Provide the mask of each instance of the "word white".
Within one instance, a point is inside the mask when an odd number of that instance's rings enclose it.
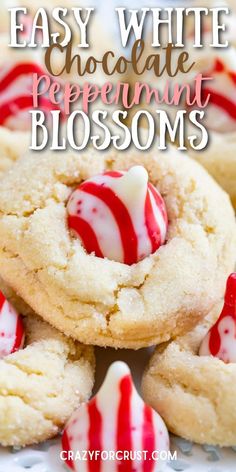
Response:
[[[150,451],[146,450],[139,450],[135,451],[127,450],[122,451],[120,450],[116,451],[108,450],[94,450],[90,451],[90,450],[75,451],[69,450],[71,451],[60,451],[60,459],[63,461],[69,461],[67,460],[76,461],[80,461],[99,460],[100,458],[104,461],[123,461],[127,460],[138,461],[142,461],[149,460]],[[160,451],[156,450],[151,452],[151,459],[154,461],[166,461],[177,460],[177,451],[172,452],[163,450],[164,451]]]
[[[152,14],[152,26],[153,38],[152,47],[160,47],[161,43],[160,39],[161,37],[163,26],[167,28],[168,43],[173,43],[177,47],[184,47],[184,16],[194,15],[194,47],[203,47],[202,38],[203,20],[204,16],[211,16],[212,43],[209,45],[212,47],[228,47],[228,41],[222,44],[220,38],[220,32],[226,30],[225,24],[220,24],[220,19],[221,13],[229,14],[229,8],[184,8],[141,8],[142,13],[140,21],[138,19],[139,10],[129,10],[130,16],[129,22],[126,21],[127,11],[125,8],[117,8],[116,10],[118,14],[122,44],[125,48],[127,44],[131,32],[133,29],[135,39],[142,39],[144,34],[144,28],[147,14]],[[163,14],[163,13],[165,13],[165,19]]]
[[[167,28],[168,43],[172,43],[177,47],[184,47],[186,41],[184,23],[184,17],[191,15],[194,17],[194,25],[193,46],[199,48],[203,46],[202,39],[203,19],[208,15],[211,19],[212,40],[210,46],[220,48],[228,46],[228,41],[221,42],[221,33],[226,31],[226,25],[221,20],[222,13],[229,15],[229,9],[225,7],[203,8],[177,8],[143,8],[137,10],[122,8],[116,8],[118,19],[122,46],[126,47],[131,36],[136,40],[143,39],[144,35],[145,26],[149,16],[152,15],[152,47],[161,47],[161,37],[163,28]],[[39,37],[38,33],[40,32],[42,37],[40,41],[41,47],[46,48],[55,43],[59,44],[66,47],[72,39],[72,31],[70,23],[70,17],[72,14],[76,29],[78,29],[80,34],[80,40],[78,47],[85,48],[90,47],[87,38],[92,15],[94,8],[73,8],[69,9],[60,7],[52,9],[50,14],[42,7],[37,10],[33,19],[31,36],[27,41],[22,39],[20,33],[25,32],[24,22],[18,23],[18,14],[28,15],[28,8],[20,7],[18,8],[9,8],[11,29],[10,47],[26,47],[33,48],[37,46],[39,42]],[[59,31],[50,33],[52,26],[49,22],[52,20],[57,23]],[[59,42],[61,35],[63,39]]]
[[[43,111],[33,110],[29,112],[32,116],[32,126],[31,145],[30,149],[39,151],[45,148],[51,139],[51,145],[50,149],[60,151],[67,149],[68,144],[73,149],[77,151],[84,150],[91,142],[96,150],[106,150],[111,144],[118,150],[124,150],[128,148],[132,142],[138,150],[146,150],[151,147],[155,139],[159,139],[159,144],[158,149],[163,150],[167,149],[167,132],[169,135],[170,141],[174,142],[178,141],[178,150],[186,150],[185,141],[185,120],[187,112],[181,110],[177,112],[174,124],[172,125],[165,110],[156,110],[157,117],[154,118],[152,114],[145,110],[140,110],[133,116],[130,128],[124,124],[123,120],[127,119],[128,111],[115,110],[110,118],[107,111],[96,110],[89,116],[81,110],[76,110],[71,113],[67,119],[66,127],[63,122],[60,110],[53,110],[46,116]],[[187,137],[191,147],[195,150],[201,150],[205,148],[208,142],[208,134],[206,129],[200,122],[204,117],[204,111],[194,110],[189,113],[189,120],[197,129],[201,136],[193,135]],[[147,138],[145,143],[142,142],[143,132],[140,123],[141,118],[147,120]],[[108,127],[111,120],[123,134],[123,139],[120,134],[113,135]],[[66,138],[60,136],[61,124],[66,132]],[[155,118],[159,117],[159,128],[157,137],[157,129]],[[48,127],[52,128],[52,133],[49,134]],[[102,131],[103,135],[98,134],[98,130]],[[92,135],[94,128],[96,134]],[[107,119],[107,124],[103,122]],[[79,139],[82,141],[78,144]]]

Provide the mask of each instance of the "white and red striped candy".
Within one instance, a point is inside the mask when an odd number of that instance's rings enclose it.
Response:
[[[30,129],[31,125],[29,110],[33,110],[32,81],[33,73],[35,73],[39,76],[45,75],[45,71],[36,63],[31,61],[19,62],[13,62],[11,61],[0,66],[0,125],[5,126],[13,130],[26,130]],[[46,115],[52,110],[60,108],[52,104],[48,96],[44,95],[39,97],[39,109],[43,111]]]
[[[3,358],[8,355],[22,348],[24,343],[25,334],[24,333],[24,328],[21,316],[20,316],[9,302],[8,302],[0,290],[0,358]]]
[[[97,395],[88,403],[83,405],[73,414],[64,431],[62,441],[63,456],[71,470],[81,472],[151,472],[158,471],[163,461],[155,461],[153,451],[169,451],[169,436],[165,425],[158,413],[144,403],[134,387],[128,366],[122,362],[115,362],[110,367],[104,382]],[[112,459],[97,453],[97,460],[94,456],[85,462],[78,460],[79,452],[82,458],[82,451],[114,452],[119,454]],[[135,457],[135,451],[146,451],[146,458],[144,455],[140,458]],[[131,451],[132,455],[124,459],[124,451]],[[67,453],[72,450],[72,455]]]
[[[213,326],[203,340],[199,351],[199,355],[204,356],[213,356],[218,358],[227,363],[236,363],[236,273],[232,273],[228,279],[227,283],[224,306],[220,316],[216,323]]]
[[[156,251],[165,242],[168,222],[166,209],[164,201],[160,194],[152,184],[148,183],[148,175],[143,166],[136,166],[125,172],[111,171],[96,176],[82,183],[72,194],[68,203],[68,226],[81,240],[88,253],[94,253],[98,257],[104,257],[130,265],[139,261]]]
[[[236,131],[236,67],[233,71],[227,66],[226,62],[220,59],[216,59],[212,70],[206,72],[207,77],[210,77],[214,80],[205,82],[207,85],[203,86],[202,95],[203,99],[207,98],[208,94],[210,94],[210,100],[207,109],[206,122],[208,128],[215,131],[224,133],[229,132]],[[236,56],[234,51],[234,62],[236,65]]]

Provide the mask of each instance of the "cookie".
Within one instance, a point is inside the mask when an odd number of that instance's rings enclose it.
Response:
[[[169,431],[186,439],[197,443],[224,446],[234,446],[236,442],[236,433],[235,429],[236,415],[235,399],[236,391],[236,363],[227,364],[218,358],[198,355],[201,344],[209,329],[213,324],[220,311],[218,306],[208,317],[205,322],[200,325],[192,332],[168,344],[163,344],[157,348],[143,377],[142,384],[142,390],[145,401],[158,411],[166,423]]]
[[[35,160],[35,154],[29,154],[16,163],[12,170],[3,177],[0,192],[0,275],[40,316],[66,334],[85,343],[106,346],[132,348],[136,349],[166,341],[191,329],[223,295],[226,274],[233,270],[235,261],[235,244],[236,232],[234,214],[229,199],[202,167],[187,157],[179,154],[175,149],[162,153],[155,149],[143,153],[131,148],[127,153],[112,151],[103,154],[90,149],[83,153],[40,153]],[[135,264],[129,265],[87,253],[78,237],[69,230],[67,205],[72,192],[85,180],[106,170],[125,170],[137,164],[142,165],[148,172],[150,181],[160,193],[165,202],[169,222],[166,242],[156,251]]]
[[[224,135],[212,132],[209,146],[205,150],[198,152],[189,151],[189,154],[205,167],[207,171],[211,174],[220,185],[230,195],[233,206],[236,208],[236,157],[235,153],[236,147],[236,133],[227,133]]]
[[[0,36],[1,46],[0,69],[0,106],[1,110],[0,129],[0,176],[13,165],[14,162],[29,149],[30,143],[30,133],[19,129],[13,133],[13,132],[4,126],[3,110],[4,104],[8,106],[9,104],[9,97],[16,94],[16,88],[10,87],[11,91],[9,95],[9,90],[7,86],[8,99],[5,94],[6,81],[4,85],[4,76],[3,71],[5,70],[9,72],[9,65],[19,63],[23,60],[25,62],[32,61],[32,56],[37,62],[41,62],[41,54],[37,51],[29,51],[9,47],[9,36],[10,20],[8,8],[20,6],[15,0],[10,0],[10,3],[6,0],[2,0],[0,7]],[[26,127],[21,125],[21,129]]]
[[[225,49],[203,48],[200,51],[196,48],[194,58],[196,63],[194,70],[195,73],[201,73],[206,77],[210,77],[212,80],[205,83],[202,92],[202,97],[206,99],[209,93],[210,99],[205,111],[205,116],[203,122],[209,134],[209,142],[206,148],[200,151],[189,150],[190,156],[200,162],[224,189],[228,192],[235,208],[236,203],[235,184],[236,175],[235,154],[236,132],[236,59],[235,36],[235,15],[231,14],[227,19],[228,28],[225,37],[229,42],[230,47]],[[185,81],[193,80],[192,73],[190,77],[186,76]],[[205,36],[209,35],[206,29]]]
[[[234,207],[236,207],[236,194],[235,190],[236,174],[236,161],[235,157],[236,141],[236,48],[230,52],[226,52],[217,57],[213,57],[213,61],[209,67],[207,75],[213,78],[212,82],[202,92],[206,94],[210,93],[210,102],[206,109],[206,114],[204,123],[209,132],[209,144],[205,149],[197,152],[192,150],[189,151],[190,156],[200,162],[224,189],[229,193]]]
[[[8,355],[0,360],[0,444],[4,446],[25,446],[46,440],[58,434],[75,409],[90,396],[94,379],[94,359],[92,347],[86,347],[65,337],[31,312],[29,316],[24,317],[24,323],[26,336],[25,347],[12,354]],[[25,308],[17,296],[5,285],[1,283],[4,293],[10,295],[11,301],[21,308]],[[29,308],[25,311],[30,312]]]
[[[206,82],[201,96],[211,94],[210,102],[205,111],[205,116],[202,122],[209,134],[209,143],[205,149],[196,151],[190,146],[188,136],[199,135],[199,144],[201,140],[201,134],[192,123],[187,120],[185,137],[189,155],[203,165],[216,180],[229,194],[235,209],[236,205],[235,183],[236,179],[235,150],[236,134],[236,46],[235,23],[235,12],[228,15],[222,15],[222,19],[226,24],[226,31],[221,34],[222,41],[228,41],[230,47],[224,48],[213,48],[208,46],[212,41],[212,16],[202,16],[203,23],[202,27],[204,48],[193,48],[194,30],[194,15],[190,14],[187,18],[185,31],[187,36],[186,48],[190,56],[189,65],[195,61],[193,69],[187,74],[179,74],[172,81],[165,73],[158,81],[158,90],[162,97],[168,80],[173,86],[178,84],[193,85],[197,74],[201,73],[205,77],[212,77],[212,81]],[[185,97],[178,106],[151,103],[148,105],[144,103],[132,110],[132,115],[138,108],[146,109],[154,115],[157,109],[163,109],[167,112],[171,122],[175,121],[177,112],[186,108],[187,114],[191,110],[186,106]],[[142,79],[154,88],[155,80],[154,74],[149,71]],[[178,48],[173,51],[172,63],[175,64],[180,53]],[[215,2],[209,1],[204,4],[209,8],[216,6]],[[134,84],[138,77],[133,76],[129,80]],[[217,5],[221,7],[227,6],[226,1]],[[147,120],[143,119],[142,125],[147,124]],[[176,145],[180,145],[176,135]],[[200,2],[196,2],[198,6],[202,6]],[[197,109],[196,104],[192,108]]]

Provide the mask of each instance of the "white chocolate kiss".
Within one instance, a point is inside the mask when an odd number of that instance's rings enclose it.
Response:
[[[85,182],[90,182],[99,186],[104,186],[113,191],[126,208],[130,216],[135,233],[137,237],[137,260],[140,260],[152,253],[152,246],[147,229],[145,217],[145,206],[147,191],[149,192],[153,214],[158,226],[160,234],[160,244],[165,243],[167,225],[160,208],[157,204],[152,194],[148,189],[148,174],[146,170],[143,166],[134,166],[126,172],[119,172],[122,176],[118,178],[105,174],[100,174],[89,179]],[[68,204],[68,214],[76,216],[78,211],[78,202],[80,202],[80,212],[79,216],[88,223],[96,235],[99,245],[104,256],[119,262],[124,262],[124,250],[119,226],[111,208],[100,198],[85,192],[80,187],[73,192]]]
[[[220,337],[220,350],[216,353],[215,357],[219,358],[226,363],[236,363],[236,327],[235,322],[231,316],[226,316],[219,322],[218,326],[218,330]],[[200,348],[199,353],[200,356],[212,356],[209,346],[210,336],[210,331],[204,339]]]
[[[2,307],[0,314],[0,359],[12,353],[15,344],[17,333],[17,326],[19,315],[11,304],[6,300],[5,300]],[[21,342],[21,348],[24,341],[24,337],[23,336]]]
[[[101,436],[99,437],[103,450],[110,451],[117,451],[117,436],[118,418],[119,416],[126,420],[130,411],[130,431],[125,430],[125,435],[130,434],[133,451],[143,451],[143,434],[151,434],[144,429],[144,411],[145,405],[132,383],[130,396],[125,397],[124,410],[120,411],[120,402],[122,401],[121,388],[121,383],[123,379],[130,376],[130,371],[127,365],[122,362],[115,362],[110,366],[103,384],[96,396],[92,401],[96,400],[96,406],[101,415],[102,421],[102,425]],[[89,435],[90,421],[88,404],[84,404],[76,411],[70,420],[66,428],[66,433],[70,450],[77,451],[88,450],[90,446],[89,441]],[[153,410],[151,410],[154,435],[154,450],[169,451],[169,437],[168,432],[164,423],[160,416]],[[118,472],[118,465],[117,461],[102,461],[101,466],[101,472]],[[74,470],[81,472],[89,472],[88,464],[78,461],[74,463]],[[143,471],[143,461],[133,461],[133,466],[135,471],[139,472]],[[153,464],[152,471],[159,471],[163,465],[163,462]],[[130,408],[126,407],[129,401]]]

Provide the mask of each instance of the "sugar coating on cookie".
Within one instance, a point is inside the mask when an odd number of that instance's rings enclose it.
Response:
[[[21,316],[9,302],[0,290],[0,358],[3,358],[12,353],[22,348],[24,344],[25,335],[23,322]]]
[[[87,401],[91,393],[94,381],[94,356],[92,347],[86,347],[67,338],[32,313],[24,319],[26,340],[24,348],[0,360],[0,444],[4,446],[25,446],[44,441],[57,435],[61,430],[73,412],[83,401]],[[16,300],[14,295],[11,300]]]
[[[145,404],[135,389],[128,365],[122,362],[115,362],[110,366],[103,384],[96,396],[86,404],[81,405],[77,411],[73,414],[64,431],[62,439],[62,446],[64,457],[69,468],[78,472],[82,470],[86,471],[93,470],[93,466],[100,470],[105,463],[107,470],[114,472],[121,470],[145,470],[151,472],[160,470],[163,466],[163,461],[154,461],[153,451],[169,451],[169,435],[163,420],[152,408]],[[97,451],[101,454],[84,464],[75,458],[77,453],[82,454],[82,450]],[[113,451],[117,455],[115,460],[109,459],[103,462],[102,451]],[[147,451],[141,458],[135,457],[135,451]],[[125,451],[132,453],[128,458],[124,456]],[[74,455],[73,460],[69,455],[69,450]]]
[[[199,355],[204,356],[213,356],[218,358],[227,363],[236,362],[236,273],[234,273],[229,276],[226,289],[224,306],[220,315],[216,323],[211,328],[200,345]]]
[[[13,166],[16,161],[28,151],[30,144],[30,132],[16,131],[12,131],[5,127],[0,127],[0,146],[1,150],[0,167],[0,177],[8,170]]]
[[[220,309],[217,305],[204,321],[188,334],[164,345],[158,346],[150,361],[142,379],[142,391],[144,398],[164,419],[169,431],[188,440],[201,444],[218,445],[222,447],[229,447],[236,445],[236,432],[235,428],[236,414],[235,398],[236,392],[236,363],[227,364],[216,357],[210,356],[199,356],[199,348],[204,337],[217,318]]]
[[[131,148],[126,154],[112,150],[106,153],[97,152],[90,148],[84,153],[57,153],[43,152],[35,158],[35,154],[31,153],[21,159],[1,181],[0,194],[0,275],[39,315],[66,334],[86,343],[105,346],[138,348],[166,341],[191,329],[223,295],[226,276],[234,269],[236,229],[234,213],[228,197],[202,168],[193,161],[170,147],[169,151],[162,153],[156,149],[143,153]],[[135,264],[129,265],[88,254],[79,238],[72,235],[68,227],[67,205],[72,192],[85,181],[104,172],[131,168],[141,164],[148,173],[150,181],[164,199],[168,216],[168,229],[165,243],[156,251]]]
[[[88,253],[94,253],[98,257],[106,257],[112,260],[131,265],[155,252],[165,241],[167,230],[167,214],[164,201],[157,189],[148,182],[148,174],[143,166],[135,166],[126,172],[112,171],[103,173],[85,181],[73,192],[67,205],[68,215],[68,225],[81,240]]]

